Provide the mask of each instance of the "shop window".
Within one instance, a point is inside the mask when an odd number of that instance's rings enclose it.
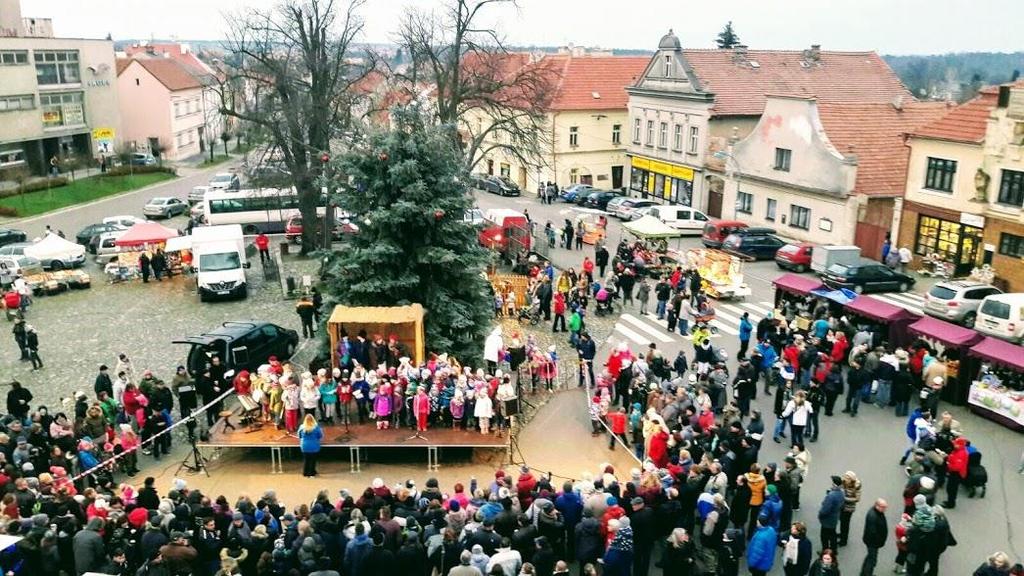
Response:
[[[44,128],[57,128],[71,126],[80,126],[85,124],[85,117],[82,92],[74,92],[70,93],[40,94],[39,98]]]
[[[1019,207],[1024,205],[1024,172],[1004,169],[1002,173],[998,202],[1001,204],[1005,204]]]
[[[962,224],[923,215],[919,219],[919,223],[915,245],[915,253],[922,256],[926,256],[934,253],[939,255],[944,261],[954,261],[961,241]]]
[[[622,124],[614,124],[612,130],[612,135],[611,137],[613,145],[617,145],[621,144],[621,132]]]
[[[748,214],[752,214],[753,199],[753,195],[746,192],[737,192],[736,211],[740,213]]]
[[[791,211],[789,224],[791,227],[808,230],[809,226],[811,210],[808,208],[796,205],[791,205]]]
[[[930,157],[928,158],[925,182],[925,188],[931,190],[945,192],[952,192],[954,179],[957,167],[957,161]]]
[[[38,85],[44,85],[81,83],[79,63],[79,54],[77,50],[59,51],[51,51],[35,50],[34,55]]]
[[[777,201],[769,197],[766,201],[766,210],[765,219],[769,221],[776,221]]]
[[[26,163],[25,155],[23,149],[10,149],[6,150],[0,150],[0,168],[3,168],[22,165]]]
[[[781,148],[775,148],[775,157],[774,170],[789,172],[790,170],[791,158],[792,150]]]
[[[569,129],[569,147],[576,147],[579,145],[579,141],[578,137],[579,135],[577,126],[571,126]]]
[[[1024,237],[1007,233],[1001,233],[998,250],[999,254],[1019,258],[1024,256]]]
[[[641,119],[638,118],[634,119],[633,133],[633,137],[632,139],[635,144],[640,144],[641,140],[640,141],[641,135]]]

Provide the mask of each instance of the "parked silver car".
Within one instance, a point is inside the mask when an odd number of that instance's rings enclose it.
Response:
[[[143,210],[144,215],[147,219],[156,218],[169,218],[179,214],[185,214],[188,209],[187,204],[178,198],[172,197],[157,197],[148,201]]]
[[[989,295],[1002,294],[1001,290],[990,285],[971,281],[948,281],[935,284],[924,297],[925,303],[922,309],[927,315],[969,327],[974,327],[979,307],[983,299]]]

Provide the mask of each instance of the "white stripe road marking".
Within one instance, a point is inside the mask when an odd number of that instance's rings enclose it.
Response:
[[[740,323],[740,319],[725,313],[720,310],[715,310],[715,316],[716,320],[724,320],[738,327]]]
[[[760,315],[751,314],[748,311],[736,306],[728,304],[721,304],[720,306],[724,308],[741,316],[745,313],[749,313],[751,322],[756,322],[762,319]]]
[[[740,306],[744,307],[750,310],[759,313],[762,317],[773,311],[774,307],[771,303],[763,302],[762,301],[761,306],[749,303],[740,303]]]
[[[649,344],[649,339],[645,339],[640,335],[619,323],[616,323],[614,329],[635,343],[642,346]]]
[[[923,315],[923,312],[921,308],[893,298],[887,297],[887,295],[880,294],[876,294],[872,296],[879,300],[915,313],[919,315]]]
[[[899,293],[887,293],[886,296],[899,300],[904,301],[916,306],[921,306],[925,304],[924,298],[915,294]]]
[[[717,318],[711,323],[720,331],[735,336],[739,335],[738,331],[723,323]]]
[[[663,326],[661,331],[640,319],[628,313],[625,313],[620,316],[620,320],[624,320],[635,326],[650,335],[659,342],[666,343],[674,342],[672,338],[666,335],[666,331]]]

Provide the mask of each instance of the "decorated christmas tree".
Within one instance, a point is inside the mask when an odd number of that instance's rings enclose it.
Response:
[[[330,261],[326,287],[327,301],[352,306],[386,306],[419,303],[424,306],[427,351],[454,355],[462,362],[479,362],[484,337],[493,311],[485,271],[487,252],[478,245],[475,229],[463,220],[464,213],[473,204],[461,166],[461,156],[452,127],[432,125],[414,106],[391,110],[392,129],[368,134],[332,165],[332,172],[345,179],[335,200],[342,209],[357,216],[359,231]]]

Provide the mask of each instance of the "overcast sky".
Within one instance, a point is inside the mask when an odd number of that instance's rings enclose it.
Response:
[[[969,51],[1015,51],[1024,49],[1018,30],[1024,19],[1024,0],[728,0],[713,2],[658,0],[519,0],[518,9],[501,7],[490,11],[491,19],[509,42],[522,45],[577,45],[654,50],[661,35],[672,26],[685,47],[710,48],[717,32],[731,19],[743,42],[756,49],[800,49],[815,43],[832,50],[874,50],[888,54],[924,54]],[[57,35],[77,37],[102,37],[110,32],[115,39],[138,38],[167,38],[215,40],[223,37],[224,15],[248,7],[267,8],[280,0],[21,0],[24,16],[52,17]],[[362,12],[366,22],[364,41],[392,42],[395,21],[407,5],[430,9],[445,5],[445,0],[368,0]]]

